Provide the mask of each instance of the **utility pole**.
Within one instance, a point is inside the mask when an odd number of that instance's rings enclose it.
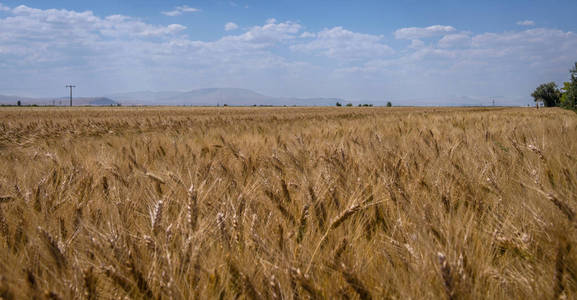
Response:
[[[65,85],[67,86],[65,87],[70,89],[70,105],[72,108],[72,89],[76,87],[75,85]]]

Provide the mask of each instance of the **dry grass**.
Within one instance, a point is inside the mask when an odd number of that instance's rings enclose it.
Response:
[[[397,108],[86,108],[60,109],[36,108],[1,108],[0,117],[0,298],[104,299],[117,298],[163,298],[186,299],[226,298],[271,299],[312,298],[404,299],[515,298],[577,298],[577,114],[559,109]]]

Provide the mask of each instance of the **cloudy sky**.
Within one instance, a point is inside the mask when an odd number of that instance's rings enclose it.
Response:
[[[521,105],[531,102],[530,94],[537,84],[548,81],[560,83],[568,78],[568,70],[577,59],[577,0],[508,1],[496,0],[472,1],[455,0],[339,1],[240,1],[175,1],[109,0],[87,1],[51,0],[21,1],[0,0],[0,94],[53,97],[66,95],[65,84],[75,83],[78,95],[93,96],[119,92],[139,91],[188,90],[207,87],[242,87],[273,96],[315,97],[336,97],[377,102],[390,100],[398,104],[489,104],[492,97],[498,104]]]

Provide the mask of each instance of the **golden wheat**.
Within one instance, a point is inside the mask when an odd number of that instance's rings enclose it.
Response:
[[[114,108],[0,108],[0,299],[81,299],[156,298],[191,299],[224,298],[274,299],[327,298],[379,299],[478,299],[577,298],[577,114],[558,109],[500,108],[140,108]]]

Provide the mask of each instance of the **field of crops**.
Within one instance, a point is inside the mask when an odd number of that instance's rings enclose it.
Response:
[[[0,299],[118,299],[122,298],[205,299],[219,298],[274,299],[340,298],[365,299],[458,299],[462,298],[521,299],[577,298],[577,113],[559,109],[507,108],[142,108],[0,108]]]

